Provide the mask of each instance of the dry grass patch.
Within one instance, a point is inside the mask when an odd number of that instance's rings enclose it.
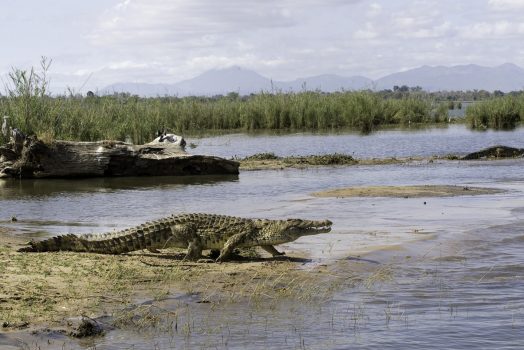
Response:
[[[145,300],[155,304],[167,298],[179,295],[197,296],[199,302],[214,305],[226,305],[230,303],[244,303],[252,306],[274,304],[287,299],[311,302],[316,301],[321,302],[330,297],[340,284],[350,284],[357,280],[355,274],[348,268],[342,277],[325,266],[302,267],[307,260],[300,258],[254,259],[219,264],[213,263],[195,263],[181,260],[182,253],[167,251],[159,255],[142,252],[126,255],[108,255],[67,252],[37,253],[20,253],[15,250],[22,243],[2,234],[3,243],[0,247],[0,328],[5,331],[28,327],[63,327],[67,319],[82,316],[94,318],[104,315],[114,316],[117,324],[134,324],[140,320],[147,320],[146,325],[154,324],[151,318],[161,311],[140,303]],[[176,317],[178,309],[171,316]]]

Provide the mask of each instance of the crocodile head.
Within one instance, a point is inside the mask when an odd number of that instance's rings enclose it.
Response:
[[[292,219],[288,219],[286,220],[262,220],[258,221],[260,232],[260,236],[264,241],[267,240],[268,244],[278,244],[291,242],[303,236],[330,232],[331,228],[332,222],[328,220],[314,220]]]

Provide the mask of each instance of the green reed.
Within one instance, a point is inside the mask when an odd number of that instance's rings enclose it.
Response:
[[[515,128],[518,123],[524,120],[524,94],[516,95],[509,95],[479,102],[469,106],[466,112],[466,121],[471,128],[478,129],[494,128],[495,129],[510,129]]]
[[[105,139],[124,140],[127,136],[139,143],[150,140],[156,131],[164,129],[180,133],[194,133],[217,130],[235,130],[250,131],[263,129],[314,130],[324,130],[344,128],[353,128],[367,133],[381,125],[392,124],[425,123],[439,121],[435,116],[433,104],[427,99],[416,97],[408,97],[400,99],[385,99],[372,92],[346,92],[327,94],[316,92],[302,92],[300,93],[280,93],[274,94],[262,93],[246,97],[228,96],[209,98],[187,97],[183,98],[169,97],[145,98],[123,94],[113,96],[89,97],[8,96],[0,99],[0,112],[12,117],[12,123],[26,132],[30,132],[53,139],[82,140],[87,141]]]

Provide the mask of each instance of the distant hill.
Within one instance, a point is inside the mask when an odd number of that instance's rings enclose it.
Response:
[[[197,77],[172,84],[125,83],[112,84],[102,90],[102,94],[111,94],[115,92],[126,92],[143,96],[156,96],[175,95],[179,96],[198,95],[210,96],[235,92],[241,95],[247,95],[251,93],[285,91],[321,90],[327,92],[346,90],[358,90],[371,88],[372,80],[361,76],[345,77],[330,74],[298,79],[288,82],[280,81],[273,81],[253,71],[234,66],[226,69],[216,69],[205,72]]]
[[[320,75],[307,78],[302,78],[287,82],[275,82],[274,85],[278,88],[283,91],[319,90],[326,92],[332,92],[344,90],[354,90],[371,89],[373,82],[371,79],[360,76],[346,77],[330,74],[323,75]]]
[[[182,91],[176,88],[174,84],[161,84],[139,83],[115,83],[104,88],[101,92],[103,94],[108,94],[119,93],[123,92],[128,93],[135,95],[150,97],[159,96],[177,96],[186,95]]]
[[[425,66],[388,75],[374,81],[368,78],[361,76],[344,77],[339,75],[327,74],[297,79],[292,81],[274,81],[253,71],[235,66],[230,68],[210,70],[194,78],[171,84],[119,83],[111,85],[101,91],[106,94],[111,94],[115,92],[126,92],[143,96],[156,96],[175,95],[179,96],[198,95],[210,96],[234,92],[244,95],[262,92],[289,91],[318,90],[326,92],[369,89],[374,90],[391,89],[395,86],[407,85],[411,87],[419,86],[428,91],[449,90],[493,90],[510,91],[524,89],[524,69],[509,63],[494,67],[486,67],[472,64],[448,67],[442,66]]]
[[[190,95],[207,95],[226,94],[230,92],[236,92],[243,96],[254,92],[267,91],[271,91],[271,81],[268,79],[253,71],[234,66],[226,69],[216,69],[205,72],[197,77],[174,84],[176,88]]]

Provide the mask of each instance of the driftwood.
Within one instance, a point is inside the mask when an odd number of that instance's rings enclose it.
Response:
[[[234,161],[212,156],[196,155],[187,154],[183,149],[178,146],[166,143],[155,145],[134,145],[118,141],[83,142],[57,141],[47,144],[33,137],[29,137],[24,141],[23,148],[19,151],[15,150],[12,146],[0,147],[0,177],[35,178],[103,177],[110,176],[161,176],[238,174],[239,163]]]
[[[464,160],[471,160],[487,158],[516,158],[524,156],[524,148],[516,148],[500,145],[490,147],[476,152],[470,153],[460,159]]]

